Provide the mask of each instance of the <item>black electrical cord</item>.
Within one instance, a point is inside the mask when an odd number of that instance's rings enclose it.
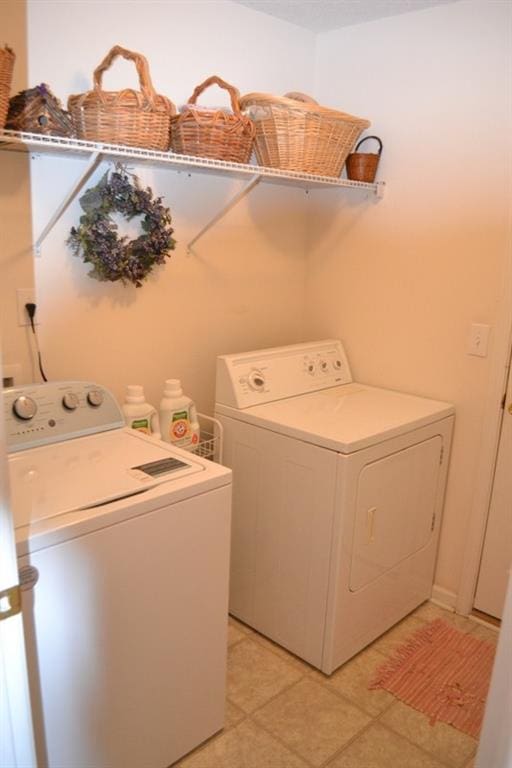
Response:
[[[36,348],[38,359],[39,370],[42,378],[44,382],[48,381],[43,368],[42,359],[36,330],[34,320],[37,308],[35,303],[30,302],[25,304],[25,308],[29,317],[31,326],[35,341]]]

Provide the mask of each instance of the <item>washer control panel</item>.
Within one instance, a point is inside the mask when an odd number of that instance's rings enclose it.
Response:
[[[72,381],[70,382],[52,382],[15,388],[5,389],[3,393],[5,427],[8,452],[13,452],[125,426],[123,415],[114,397],[108,390],[94,383]]]
[[[352,381],[349,365],[342,344],[338,339],[257,351],[249,353],[221,356],[217,360],[216,402],[239,408],[244,408],[256,405],[348,383]]]

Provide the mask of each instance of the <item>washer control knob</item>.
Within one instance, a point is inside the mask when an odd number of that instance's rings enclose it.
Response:
[[[249,374],[248,379],[248,383],[251,389],[258,391],[263,391],[265,383],[265,379],[263,374],[259,370],[254,370]]]
[[[78,396],[72,392],[68,392],[64,394],[62,399],[62,403],[65,408],[70,411],[75,411],[79,404]]]
[[[333,363],[333,365],[336,370],[340,370],[342,367],[342,362],[340,359],[336,359]]]
[[[323,360],[320,363],[320,367],[322,372],[324,372],[324,373],[328,371],[328,365],[327,361]]]
[[[19,418],[25,420],[31,420],[37,412],[37,404],[33,399],[27,396],[21,395],[13,402],[13,410],[15,415]]]
[[[90,405],[94,407],[98,407],[102,405],[104,398],[103,394],[101,390],[91,390],[87,395],[87,400]]]

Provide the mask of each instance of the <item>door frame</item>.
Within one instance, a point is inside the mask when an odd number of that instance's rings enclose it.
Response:
[[[509,233],[503,278],[503,289],[498,308],[494,337],[494,348],[490,366],[489,381],[483,416],[483,423],[473,500],[470,512],[460,582],[455,607],[456,612],[468,616],[472,611],[491,500],[496,463],[502,422],[504,415],[502,400],[507,387],[509,368],[512,376],[511,358],[512,354],[512,250],[510,242],[512,211],[509,212]]]
[[[2,744],[0,748],[0,768],[36,768],[36,761],[23,627],[21,611],[0,621],[0,737]],[[7,589],[17,586],[19,580],[14,528],[9,499],[9,486],[5,434],[3,394],[0,386],[0,589]],[[0,350],[0,380],[1,376],[1,348]]]

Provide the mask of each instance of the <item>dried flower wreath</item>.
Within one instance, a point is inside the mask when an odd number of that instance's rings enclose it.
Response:
[[[84,262],[94,265],[89,276],[102,281],[120,281],[140,286],[156,264],[163,264],[175,247],[170,210],[163,205],[161,197],[154,198],[151,188],[142,189],[135,175],[132,183],[126,170],[119,166],[112,172],[108,171],[96,186],[88,189],[80,199],[80,204],[84,212],[77,227],[72,227],[68,242],[75,255],[81,255]],[[141,223],[142,234],[138,238],[131,240],[126,236],[120,237],[117,226],[111,216],[117,211],[129,221],[137,216],[142,216]]]

